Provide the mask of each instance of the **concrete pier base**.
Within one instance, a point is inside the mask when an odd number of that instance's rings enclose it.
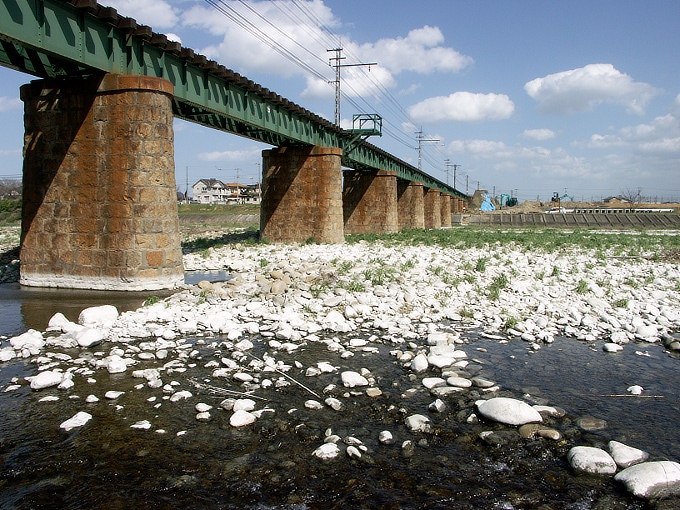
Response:
[[[398,230],[411,229],[424,229],[424,186],[422,182],[413,182],[399,179],[397,183]]]
[[[343,209],[345,234],[355,234],[372,233],[376,234],[393,233],[398,231],[397,188],[397,180],[396,173],[383,170],[367,171],[350,170],[344,172]]]
[[[424,228],[429,229],[439,229],[441,226],[441,215],[440,194],[440,190],[435,188],[424,188]]]
[[[173,288],[183,283],[183,268],[177,208],[173,140],[172,84],[164,79],[111,74],[86,80],[74,78],[35,81],[20,88],[25,107],[24,176],[21,253],[21,284],[31,286],[133,291]]]
[[[262,200],[260,218],[260,238],[273,242],[305,242],[309,240],[324,243],[344,243],[342,191],[341,149],[317,147],[282,147],[263,151]]]

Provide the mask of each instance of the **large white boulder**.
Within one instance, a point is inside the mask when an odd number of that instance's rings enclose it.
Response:
[[[532,406],[520,400],[504,397],[498,397],[487,400],[481,400],[476,402],[478,412],[485,418],[508,425],[523,425],[527,423],[535,423],[542,422],[542,418],[539,412],[535,410]]]
[[[680,464],[670,461],[657,461],[653,462],[644,462],[627,468],[620,472],[615,476],[615,480],[624,484],[629,492],[638,497],[649,499],[655,499],[680,494]]]
[[[608,449],[610,454],[620,468],[626,468],[645,461],[650,457],[648,453],[616,441],[610,441],[608,444]]]
[[[64,378],[64,374],[62,372],[46,370],[38,374],[31,379],[30,387],[34,390],[39,390],[50,387],[57,386],[61,383]]]
[[[577,472],[593,474],[614,474],[617,470],[617,465],[613,458],[605,451],[599,448],[583,446],[578,446],[573,448],[568,452],[567,459],[572,468]]]
[[[83,310],[80,312],[78,320],[79,324],[90,327],[97,326],[109,328],[118,317],[119,313],[116,307],[112,305],[101,305],[103,306],[90,307]]]

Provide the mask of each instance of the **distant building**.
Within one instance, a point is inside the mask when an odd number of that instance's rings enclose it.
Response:
[[[259,203],[260,199],[260,191],[259,184],[248,186],[238,183],[224,183],[217,179],[201,179],[192,186],[193,196],[193,201],[203,204],[217,204],[240,203],[252,202]]]

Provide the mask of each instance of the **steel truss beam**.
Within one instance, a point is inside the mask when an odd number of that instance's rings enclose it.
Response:
[[[149,27],[137,24],[136,20],[118,15],[115,9],[99,5],[95,0],[0,0],[0,64],[42,78],[66,76],[89,76],[103,72],[144,75],[168,79],[174,86],[174,114],[181,118],[276,146],[295,145],[314,145],[343,148],[342,165],[355,169],[383,169],[395,171],[400,179],[422,182],[426,185],[465,199],[464,194],[367,142],[356,144],[356,137],[351,131],[343,130],[315,114],[215,62],[156,33]]]

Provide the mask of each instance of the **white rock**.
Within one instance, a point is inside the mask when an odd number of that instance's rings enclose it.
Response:
[[[341,373],[342,384],[346,387],[351,388],[359,386],[368,386],[369,384],[368,380],[360,374],[356,372],[352,371],[346,371]]]
[[[332,397],[329,397],[324,400],[325,404],[332,408],[332,409],[336,411],[340,411],[343,407],[343,405],[341,401],[336,398]]]
[[[430,389],[434,388],[438,386],[443,386],[447,383],[446,382],[443,378],[437,377],[427,377],[422,380],[422,384],[428,389]]]
[[[14,349],[19,350],[26,348],[33,351],[39,351],[44,347],[45,343],[42,334],[38,331],[31,329],[26,332],[9,340],[10,344]]]
[[[379,434],[379,441],[383,444],[393,444],[394,440],[393,436],[391,432],[384,430],[386,431],[381,431]]]
[[[610,454],[620,468],[627,468],[633,465],[646,461],[650,457],[648,453],[616,441],[610,441],[608,444],[608,449]]]
[[[418,373],[424,372],[428,367],[429,365],[427,357],[423,354],[418,354],[411,362],[410,366],[412,371]]]
[[[6,362],[11,360],[15,358],[16,354],[13,348],[11,347],[6,347],[1,349],[0,350],[0,362]]]
[[[209,411],[214,407],[210,405],[205,403],[200,403],[196,404],[195,409],[198,413],[204,413]]]
[[[574,471],[592,474],[614,474],[617,470],[617,465],[613,458],[605,451],[599,448],[583,446],[578,446],[570,449],[567,456],[568,461]]]
[[[462,388],[468,388],[472,386],[472,381],[468,379],[460,377],[455,376],[447,377],[446,383],[450,386]]]
[[[431,430],[430,419],[423,415],[418,414],[414,414],[405,418],[405,424],[407,428],[413,432],[428,432]]]
[[[70,321],[61,313],[55,313],[50,319],[48,323],[48,330],[59,330],[65,333],[72,333],[77,332],[83,329],[83,326],[77,324]]]
[[[253,411],[256,405],[255,401],[251,399],[237,399],[233,405],[233,410],[236,411],[242,410],[245,411]]]
[[[184,391],[180,391],[173,393],[170,397],[170,401],[172,402],[176,402],[180,400],[187,399],[193,397],[192,393],[186,390],[182,390]]]
[[[603,345],[603,349],[605,352],[616,353],[614,352],[619,352],[623,350],[622,346],[618,344],[613,342],[608,342],[610,343],[606,343]]]
[[[118,311],[114,305],[103,305],[101,306],[87,308],[81,311],[78,320],[79,324],[86,326],[97,326],[110,327],[118,317]]]
[[[653,462],[645,462],[626,468],[615,476],[615,480],[624,484],[629,492],[640,498],[655,499],[680,494],[680,464],[670,461],[657,461]]]
[[[635,395],[641,395],[644,389],[641,386],[637,385],[633,385],[629,387],[628,386],[627,390],[630,394]]]
[[[61,423],[60,428],[68,432],[73,429],[84,426],[88,421],[92,419],[92,415],[86,412],[80,411],[71,418]]]
[[[89,328],[83,327],[80,331],[75,334],[75,338],[79,346],[86,348],[94,346],[99,344],[103,341],[105,337],[105,332],[97,328]]]
[[[476,402],[478,412],[484,417],[491,420],[509,425],[522,425],[528,423],[542,422],[542,418],[539,412],[526,403],[520,400],[504,397],[496,397],[488,400],[481,400]]]
[[[88,395],[85,400],[88,403],[94,403],[99,402],[99,398],[92,394],[90,395]]]
[[[309,400],[305,401],[304,406],[309,409],[316,410],[323,409],[323,404],[315,400]]]
[[[249,412],[241,409],[234,412],[230,418],[230,425],[234,427],[241,427],[249,425],[256,421],[256,416]]]
[[[323,460],[330,460],[338,457],[341,451],[337,444],[330,442],[326,443],[314,450],[313,455]]]
[[[38,390],[59,385],[62,381],[65,375],[61,372],[55,371],[51,371],[47,370],[40,373],[33,377],[30,384],[31,389]]]
[[[118,391],[110,390],[105,393],[104,397],[111,400],[115,400],[121,396],[126,392],[122,391]]]
[[[147,420],[143,420],[137,422],[130,426],[130,428],[136,429],[147,430],[151,428],[152,427],[151,423]]]

